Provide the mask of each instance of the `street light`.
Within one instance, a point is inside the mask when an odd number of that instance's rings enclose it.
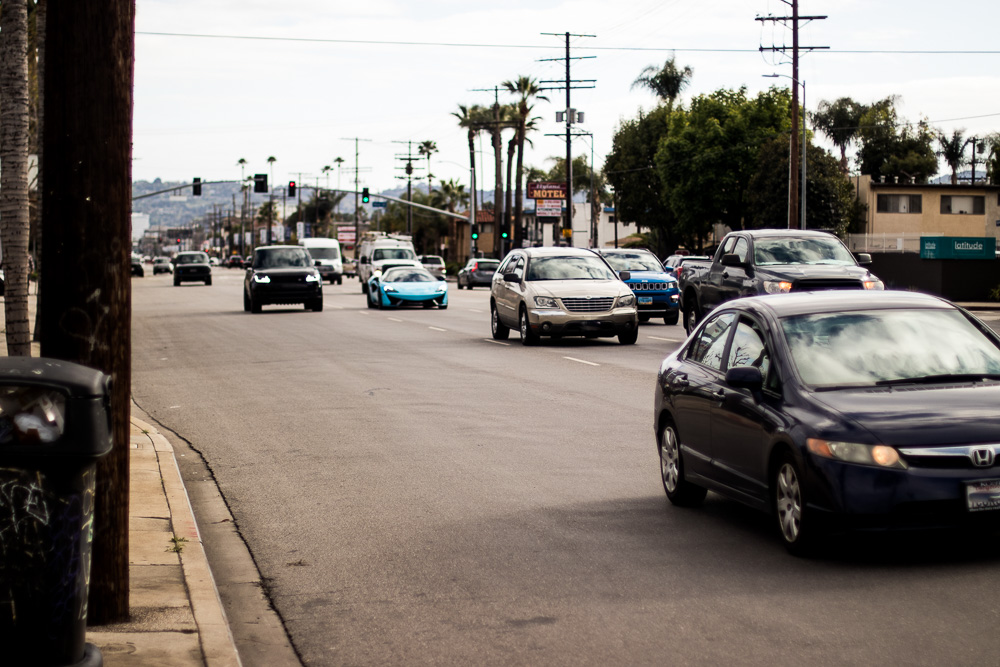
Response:
[[[761,75],[765,78],[775,78],[782,77],[790,79],[795,84],[801,85],[803,96],[802,102],[803,112],[802,125],[801,174],[801,203],[800,224],[802,229],[807,229],[806,218],[806,180],[807,166],[806,139],[807,129],[806,125],[807,117],[805,112],[806,106],[806,85],[804,80],[800,82],[789,75],[779,74],[771,74],[769,75]]]

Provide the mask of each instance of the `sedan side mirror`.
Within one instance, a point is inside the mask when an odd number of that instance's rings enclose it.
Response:
[[[731,387],[748,389],[752,392],[757,392],[761,390],[763,386],[763,378],[760,369],[754,366],[742,366],[731,368],[727,371],[725,378],[726,383]]]
[[[870,265],[872,262],[872,256],[868,253],[858,253],[857,260],[859,265]]]

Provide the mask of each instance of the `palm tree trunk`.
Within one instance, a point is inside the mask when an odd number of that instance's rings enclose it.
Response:
[[[499,111],[495,115],[495,124],[492,131],[493,146],[495,154],[495,182],[494,205],[494,215],[495,221],[494,228],[493,251],[495,256],[500,256],[500,225],[504,219],[503,196],[502,149],[502,140],[499,122]]]
[[[523,190],[522,186],[523,176],[523,152],[526,132],[525,129],[524,116],[522,115],[520,124],[517,133],[517,162],[515,175],[514,222],[514,239],[515,247],[522,247],[524,240],[524,231],[522,223],[523,211]]]
[[[478,186],[478,178],[474,177],[475,173],[475,131],[471,128],[468,132],[468,140],[469,146],[471,174],[473,177],[470,184],[472,189],[470,204],[470,217],[473,212],[477,212],[476,201]],[[478,219],[471,219],[469,234],[471,239],[472,228],[478,224]]]
[[[504,210],[508,213],[503,226],[505,230],[509,229],[509,223],[511,207],[511,200],[513,192],[512,185],[514,157],[516,149],[516,144],[517,136],[515,132],[515,136],[510,139],[508,143],[506,175],[505,202]],[[508,251],[512,247],[512,245],[507,247]],[[517,225],[516,219],[513,225]]]
[[[42,243],[41,225],[42,215],[42,187],[44,172],[41,147],[44,128],[44,100],[45,46],[45,30],[47,10],[47,0],[38,0],[35,11],[35,35],[37,54],[37,70],[36,74],[37,88],[36,113],[36,153],[37,157],[36,198],[36,230],[34,242],[36,281],[36,314],[33,330],[33,340],[40,340],[41,334],[41,301],[42,297],[40,286]]]
[[[2,246],[6,282],[5,293],[5,313],[7,352],[9,356],[30,356],[30,337],[28,313],[28,266],[29,204],[27,173],[28,164],[29,105],[27,54],[27,3],[23,0],[10,0],[0,5],[0,97],[4,101],[0,108],[0,160],[4,168],[0,172],[0,242]]]

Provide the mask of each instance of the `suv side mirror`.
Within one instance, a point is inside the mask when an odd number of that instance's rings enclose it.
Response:
[[[629,271],[623,271],[619,272],[619,274],[621,281],[629,281],[631,276]]]
[[[520,283],[520,278],[514,273],[507,273],[502,275],[505,282]]]
[[[859,265],[870,265],[872,262],[872,256],[868,253],[857,253],[857,260]]]

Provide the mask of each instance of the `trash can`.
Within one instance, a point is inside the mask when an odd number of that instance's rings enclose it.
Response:
[[[109,376],[77,364],[46,358],[0,357],[0,657],[0,663],[7,665],[102,665],[101,652],[85,642],[93,528],[96,461],[112,448],[109,403]]]

